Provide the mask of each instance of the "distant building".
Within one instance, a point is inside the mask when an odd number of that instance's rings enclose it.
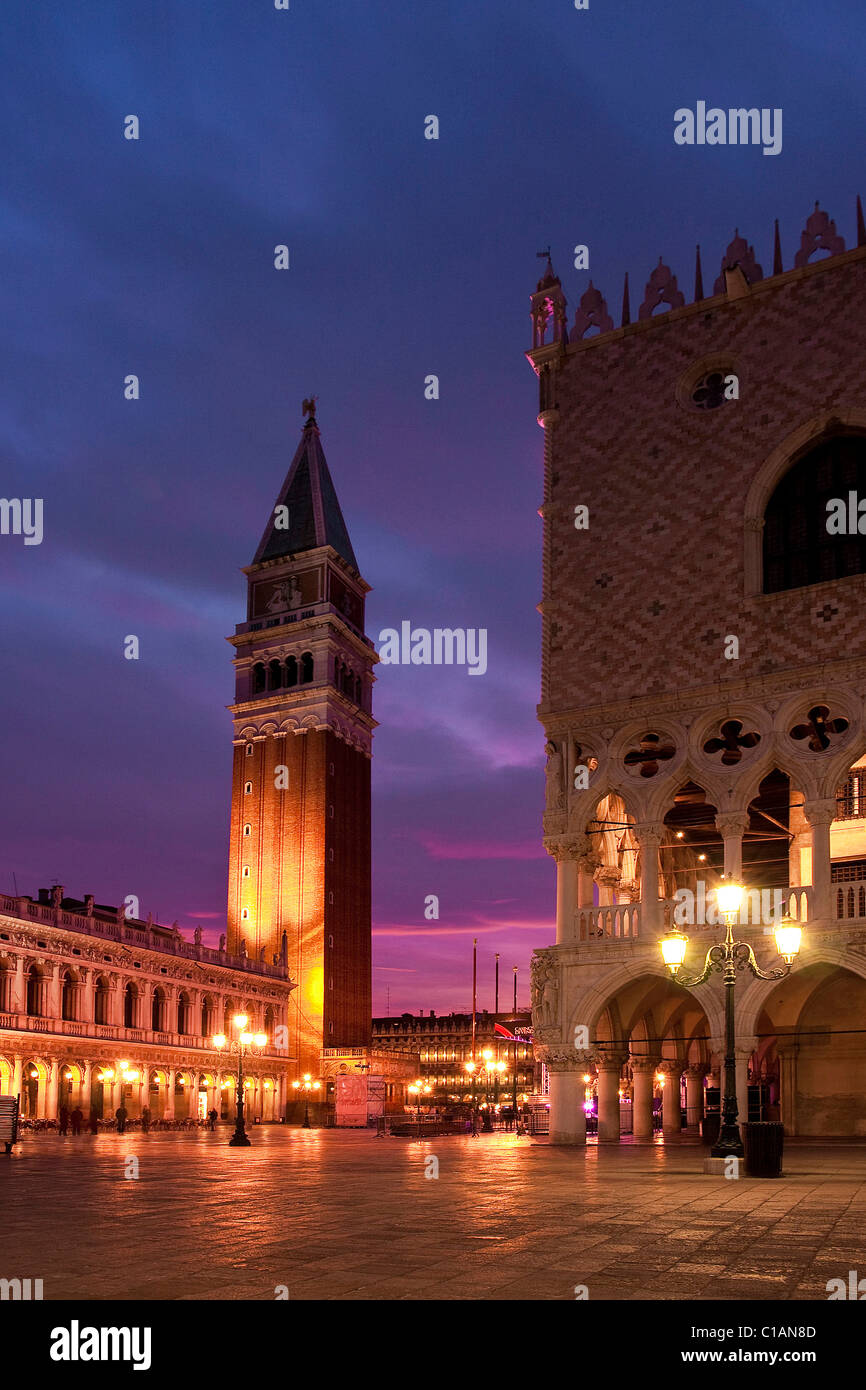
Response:
[[[419,1076],[431,1085],[432,1091],[426,1103],[466,1101],[473,1097],[479,1101],[498,1096],[504,1103],[513,1095],[515,1051],[516,1046],[517,1084],[518,1095],[531,1094],[541,1089],[541,1068],[535,1063],[531,1038],[531,1016],[529,1011],[493,1014],[484,1011],[476,1015],[475,1045],[473,1054],[472,1013],[460,1013],[438,1016],[432,1010],[427,1014],[404,1014],[399,1017],[374,1018],[372,1024],[373,1047],[380,1053],[391,1051],[416,1054],[420,1061]],[[491,1062],[501,1061],[506,1064],[502,1072],[483,1072],[485,1050],[492,1052]],[[474,1059],[478,1068],[474,1074],[466,1071],[466,1064]],[[510,1041],[503,1033],[517,1034],[519,1042]]]
[[[122,1103],[132,1119],[147,1105],[154,1119],[200,1118],[213,1108],[225,1119],[235,1119],[236,1059],[214,1048],[213,1034],[231,1032],[230,1019],[237,1012],[248,1014],[250,1032],[265,1032],[271,1042],[245,1062],[247,1119],[278,1120],[285,1111],[289,1065],[287,1049],[272,1044],[285,1036],[291,984],[284,961],[254,959],[186,940],[176,928],[125,917],[124,909],[68,898],[60,885],[40,891],[38,899],[0,895],[0,1094],[20,1095],[23,1118],[54,1120],[62,1106],[111,1119]]]

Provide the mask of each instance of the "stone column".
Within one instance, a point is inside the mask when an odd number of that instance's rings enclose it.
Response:
[[[619,1093],[622,1064],[625,1059],[623,1055],[605,1055],[597,1060],[598,1143],[618,1143],[620,1138],[620,1102]]]
[[[594,875],[600,861],[597,855],[588,851],[581,854],[577,861],[577,903],[579,908],[592,908],[594,904]]]
[[[685,1067],[680,1061],[665,1061],[661,1063],[660,1069],[665,1076],[662,1105],[662,1125],[664,1134],[670,1136],[680,1135],[682,1128],[681,1079]]]
[[[61,997],[61,962],[55,962],[50,967],[50,975],[45,978],[45,999],[42,1007],[46,1015],[53,1019],[60,1019],[62,1010]]]
[[[79,1014],[79,1020],[88,1023],[93,1023],[95,1014],[95,1002],[94,998],[95,984],[95,971],[88,967],[82,971],[83,981],[80,997],[81,1008]]]
[[[285,1073],[280,1073],[278,1080],[278,1112],[274,1118],[284,1121],[286,1113],[286,1097],[287,1079]]]
[[[745,812],[717,814],[715,818],[715,824],[723,838],[724,846],[724,873],[740,880],[742,876],[742,846],[743,836],[749,825],[749,815]]]
[[[575,1051],[541,1046],[538,1050],[541,1060],[545,1062],[548,1068],[550,1086],[550,1143],[562,1145],[586,1145],[586,1122],[583,1107],[585,1096],[585,1084],[582,1079],[587,1063],[586,1055]]]
[[[653,1139],[653,1107],[654,1079],[657,1063],[657,1059],[639,1058],[632,1057],[631,1062],[633,1078],[633,1134],[635,1139]]]
[[[662,906],[659,897],[659,848],[666,830],[662,822],[635,826],[635,834],[640,846],[641,878],[641,921],[640,932],[642,936],[651,938],[653,932],[662,929]]]
[[[617,904],[619,886],[621,877],[619,869],[610,866],[603,866],[597,871],[596,880],[599,884],[599,906],[612,906]]]
[[[11,1012],[26,1013],[26,997],[25,960],[23,955],[16,955],[15,960],[15,967],[13,983],[13,998],[11,1002]]]
[[[575,933],[575,912],[577,905],[577,880],[578,872],[574,846],[570,844],[561,844],[556,848],[555,855],[557,868],[556,911],[556,945],[573,941]]]
[[[786,1136],[795,1136],[797,1132],[797,1062],[798,1044],[794,1042],[777,1042],[777,1050],[780,1066],[780,1113]]]
[[[706,1073],[706,1066],[690,1066],[686,1072],[686,1127],[695,1127],[699,1125],[703,1117],[703,1078]]]
[[[45,1118],[52,1119],[57,1118],[58,1110],[58,1083],[59,1063],[55,1060],[51,1060],[48,1065],[48,1073],[44,1114]]]
[[[795,789],[791,784],[790,791],[789,832],[792,838],[789,848],[789,871],[788,880],[791,887],[799,887],[803,881],[801,865],[801,851],[811,847],[811,831],[804,810],[805,797],[800,789]]]
[[[748,1093],[749,1061],[757,1045],[757,1038],[750,1042],[744,1041],[742,1044],[738,1041],[735,1047],[736,1069],[736,1087],[738,1111],[738,1122],[741,1126],[748,1121]]]
[[[195,1070],[192,1071],[189,1086],[189,1094],[187,1100],[187,1112],[188,1118],[195,1120],[198,1115],[199,1073]]]
[[[818,921],[828,924],[836,919],[831,902],[830,835],[830,826],[836,814],[836,804],[834,799],[825,799],[806,803],[804,809],[810,825],[812,834],[812,872],[813,924]]]
[[[167,1087],[165,1104],[164,1109],[164,1118],[173,1120],[175,1117],[175,1098],[176,1070],[173,1066],[166,1069],[167,1077]]]
[[[22,1089],[23,1055],[18,1054],[13,1055],[13,1065],[11,1083],[11,1096],[20,1096]]]

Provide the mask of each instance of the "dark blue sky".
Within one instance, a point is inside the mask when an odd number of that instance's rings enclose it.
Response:
[[[141,3],[5,0],[0,15],[0,233],[3,324],[0,417],[3,496],[44,498],[45,540],[37,548],[0,536],[3,724],[2,888],[33,892],[53,879],[109,902],[133,892],[160,920],[219,929],[225,909],[232,671],[226,636],[244,615],[243,576],[299,438],[302,396],[317,392],[323,443],[370,595],[368,632],[400,624],[488,628],[490,669],[484,678],[438,668],[378,668],[374,773],[374,1007],[447,1009],[469,1005],[473,934],[491,996],[493,952],[521,968],[526,1003],[530,951],[552,939],[554,873],[541,845],[543,739],[538,722],[541,448],[529,347],[528,297],[541,270],[534,253],[549,242],[573,312],[591,275],[618,320],[623,271],[630,270],[633,314],[660,253],[691,297],[695,242],[701,241],[708,284],[737,225],[770,272],[773,218],[779,216],[786,268],[816,197],[852,244],[855,193],[863,193],[865,12],[852,0],[729,3],[593,0],[583,13],[568,0],[296,1],[283,13],[268,0],[151,0]],[[783,152],[674,145],[673,111],[696,103],[783,108]],[[571,247],[590,246],[590,273],[571,270]],[[123,378],[140,375],[141,401],[123,401]],[[424,896],[440,895],[441,921],[424,922]],[[289,244],[291,270],[273,270],[275,244]],[[123,660],[125,634],[140,636],[141,660]],[[123,118],[139,115],[141,140],[123,140]],[[440,376],[441,400],[424,400],[426,374]],[[441,120],[439,142],[423,139],[425,115]]]

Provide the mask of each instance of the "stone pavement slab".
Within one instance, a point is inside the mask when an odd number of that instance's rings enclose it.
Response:
[[[231,1149],[226,1131],[30,1138],[0,1160],[0,1277],[42,1278],[45,1299],[128,1300],[274,1300],[276,1287],[286,1285],[291,1300],[574,1300],[576,1285],[586,1285],[591,1300],[826,1299],[826,1282],[858,1268],[866,1277],[866,1144],[788,1142],[781,1180],[725,1179],[703,1174],[701,1146],[648,1144],[572,1150],[509,1135],[424,1140],[378,1139],[367,1131],[300,1130],[274,1126],[256,1129],[251,1149]],[[434,1153],[439,1161],[439,1179],[425,1178],[425,1159]]]

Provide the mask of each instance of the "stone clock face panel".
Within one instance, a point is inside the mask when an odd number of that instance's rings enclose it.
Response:
[[[256,619],[278,616],[309,606],[319,601],[321,593],[321,566],[306,571],[259,582],[254,586],[251,617]]]

